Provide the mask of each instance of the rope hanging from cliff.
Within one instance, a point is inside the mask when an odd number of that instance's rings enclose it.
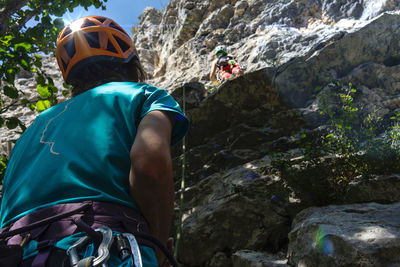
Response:
[[[180,198],[179,217],[178,221],[178,225],[176,241],[174,253],[174,258],[177,259],[177,254],[182,232],[182,228],[183,208],[184,197],[185,183],[185,174],[186,154],[185,156],[186,150],[186,136],[184,136],[182,142],[182,172],[181,179]],[[182,90],[182,106],[183,112],[185,115],[186,110],[186,106],[185,91],[186,83],[183,83]]]

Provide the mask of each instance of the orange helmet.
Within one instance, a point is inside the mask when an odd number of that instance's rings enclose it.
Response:
[[[99,16],[86,16],[74,21],[63,29],[60,33],[57,39],[56,58],[64,79],[67,83],[81,67],[89,63],[95,63],[100,61],[121,62],[129,62],[133,56],[137,56],[137,51],[129,35],[115,22],[111,19]]]

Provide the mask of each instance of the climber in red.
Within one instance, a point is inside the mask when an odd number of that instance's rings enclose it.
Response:
[[[215,75],[219,81],[223,81],[229,78],[232,74],[239,73],[244,70],[242,70],[242,69],[235,58],[231,55],[230,55],[226,52],[226,48],[223,46],[218,46],[216,49],[215,55],[218,57],[212,64],[210,76],[210,80],[215,82]]]

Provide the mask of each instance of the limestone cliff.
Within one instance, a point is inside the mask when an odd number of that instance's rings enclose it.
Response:
[[[210,63],[214,58],[214,49],[219,44],[226,45],[230,53],[236,56],[239,61],[250,71],[272,66],[277,67],[294,58],[302,57],[311,51],[315,51],[347,32],[355,31],[383,12],[398,9],[400,4],[396,1],[382,1],[368,0],[364,1],[344,0],[297,1],[293,0],[273,1],[262,0],[242,1],[235,0],[205,1],[173,0],[167,7],[163,13],[151,8],[146,9],[142,16],[141,24],[135,29],[134,39],[149,76],[154,78],[153,83],[170,90],[175,88],[183,82],[198,81],[207,84],[210,67]]]
[[[325,127],[326,119],[320,115],[320,101],[322,93],[329,89],[331,81],[337,80],[345,84],[350,83],[357,87],[356,105],[362,107],[360,114],[372,113],[386,118],[399,109],[400,30],[400,3],[393,1],[254,1],[172,1],[163,13],[150,8],[142,14],[142,23],[137,27],[134,39],[152,83],[169,90],[177,100],[182,101],[183,86],[192,127],[187,138],[186,169],[186,184],[182,242],[179,248],[178,259],[185,266],[354,266],[396,266],[400,264],[399,254],[398,214],[389,215],[400,200],[398,174],[378,175],[371,179],[356,179],[347,186],[345,200],[340,202],[341,206],[328,206],[320,210],[308,207],[332,204],[330,187],[323,179],[299,181],[269,174],[264,170],[271,166],[272,155],[276,152],[292,154],[294,158],[302,156],[296,145],[301,140],[301,132],[311,136]],[[208,79],[215,46],[224,44],[246,68],[246,73],[216,88]],[[174,148],[176,177],[180,176],[180,148]],[[382,205],[368,204],[348,205],[352,203],[364,203],[374,201]]]

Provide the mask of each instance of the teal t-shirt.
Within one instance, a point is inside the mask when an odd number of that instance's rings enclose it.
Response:
[[[32,124],[18,140],[12,152],[7,168],[3,185],[3,197],[1,205],[1,227],[29,213],[41,208],[61,203],[78,202],[86,200],[104,201],[118,203],[136,208],[129,194],[130,151],[135,138],[137,126],[142,118],[148,113],[154,110],[161,110],[173,112],[175,119],[171,143],[176,143],[186,134],[189,124],[188,120],[181,110],[177,102],[164,90],[145,84],[126,82],[113,82],[89,90],[69,100],[52,107],[40,114]]]

